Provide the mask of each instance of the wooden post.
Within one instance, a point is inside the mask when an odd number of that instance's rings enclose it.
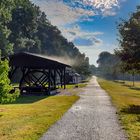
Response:
[[[66,68],[64,68],[64,89],[66,89]]]
[[[54,68],[54,87],[56,90],[56,70]]]
[[[61,70],[60,69],[56,69],[56,74],[57,72],[56,77],[58,75],[60,79],[59,78],[60,85],[61,83]],[[59,86],[58,85],[58,87],[59,87]],[[62,88],[62,87],[61,86],[61,88]]]
[[[48,74],[48,93],[50,96],[51,84],[51,69],[49,67]]]
[[[22,88],[21,90],[23,80],[24,80],[25,75],[26,71],[26,69],[25,68],[21,68],[22,76],[22,77],[19,84],[19,88],[21,93],[22,93]]]
[[[62,84],[63,80],[63,70],[59,70],[61,71],[60,77],[61,89],[63,86],[63,82]]]

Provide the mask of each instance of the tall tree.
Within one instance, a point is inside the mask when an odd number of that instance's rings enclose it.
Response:
[[[99,57],[97,61],[98,65],[98,69],[99,69],[101,75],[106,77],[107,78],[111,78],[116,79],[117,77],[117,73],[118,75],[119,70],[118,68],[120,63],[120,59],[114,54],[112,54],[108,52],[101,52],[99,55]]]
[[[3,56],[7,56],[7,55],[12,53],[12,45],[9,41],[8,38],[10,34],[10,30],[7,28],[7,24],[10,22],[11,18],[11,10],[12,10],[14,5],[14,1],[12,0],[1,0],[0,3],[0,48],[2,55]]]
[[[14,44],[14,52],[28,51],[33,52],[39,52],[40,50],[40,42],[37,36],[35,36],[36,31],[37,32],[38,25],[37,21],[38,22],[40,15],[41,11],[40,13],[39,7],[38,7],[34,5],[28,0],[22,1],[21,3],[21,0],[17,0],[15,1],[16,5],[13,9],[12,12],[12,19],[8,26],[11,31],[11,33],[9,37],[10,42]]]
[[[119,34],[119,38],[120,48],[116,50],[115,51],[115,52],[121,59],[123,66],[124,71],[131,73],[133,77],[133,87],[134,85],[135,73],[139,73],[140,69],[140,7],[137,7],[137,11],[132,14],[129,19],[130,20],[122,20],[120,24],[118,26]]]
[[[132,14],[129,20],[128,21],[122,20],[120,24],[118,26],[119,34],[119,38],[120,48],[115,51],[116,53],[121,59],[124,64],[124,67],[126,71],[134,71],[138,70],[139,72],[140,66],[140,34],[140,7],[138,7],[136,12]]]

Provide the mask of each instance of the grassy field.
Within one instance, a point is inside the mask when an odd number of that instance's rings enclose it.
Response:
[[[0,140],[36,140],[42,136],[44,132],[46,132],[49,127],[62,117],[63,114],[71,107],[73,103],[77,101],[80,98],[77,96],[53,96],[49,97],[41,96],[23,96],[18,99],[15,103],[7,105],[0,105]]]
[[[126,82],[125,84],[120,82],[116,82],[104,80],[102,79],[98,79],[98,81],[102,88],[106,90],[111,97],[112,99],[112,101],[116,107],[117,107],[119,116],[123,126],[127,133],[130,140],[140,140],[140,82],[136,82],[135,87],[132,87],[132,82]]]

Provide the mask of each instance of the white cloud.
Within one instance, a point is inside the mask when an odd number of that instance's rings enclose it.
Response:
[[[68,0],[71,2],[67,2],[68,4],[74,6],[72,7],[76,7],[78,6],[84,9],[86,9],[88,7],[89,10],[92,11],[93,11],[97,14],[103,15],[104,17],[104,15],[109,16],[113,16],[117,13],[114,11],[120,7],[120,3],[125,1],[123,0]],[[108,14],[105,14],[106,13]]]
[[[83,1],[85,4],[93,6],[98,9],[112,9],[114,7],[118,7],[119,5],[119,0],[83,0]]]
[[[68,40],[73,42],[76,44],[74,45],[85,46],[91,46],[95,45],[98,46],[102,44],[102,40],[97,36],[103,35],[103,32],[100,32],[96,31],[98,32],[93,32],[85,31],[81,30],[79,26],[77,25],[76,25],[71,28],[64,28],[62,29],[62,33],[67,39],[68,37]]]
[[[58,26],[62,26],[64,25],[73,23],[80,20],[83,21],[87,20],[87,21],[91,20],[89,18],[90,16],[94,16],[95,15],[94,11],[89,10],[80,8],[81,7],[73,8],[69,6],[61,0],[40,0],[42,1],[37,0],[33,0],[34,3],[40,6],[41,10],[45,12],[46,13],[48,18],[51,22],[54,25]]]
[[[90,18],[98,14],[100,14],[104,16],[113,16],[116,14],[116,10],[115,9],[119,7],[121,1],[125,1],[123,0],[70,0],[66,2],[65,2],[62,0],[32,0],[35,4],[39,5],[42,11],[43,10],[47,15],[49,20],[50,20],[52,24],[58,26],[62,26],[67,24],[74,23],[77,21],[85,21],[90,22],[88,21],[93,21],[93,18]]]
[[[69,39],[69,41],[70,41],[74,42],[76,39],[80,40],[81,44],[79,43],[80,44],[75,44],[76,46],[80,51],[81,52],[87,54],[85,55],[89,57],[89,59],[90,64],[95,64],[97,66],[96,60],[98,59],[98,55],[103,51],[102,46],[103,46],[103,42],[100,38],[100,36],[104,34],[103,32],[90,32],[81,30],[79,26],[77,25],[76,25],[71,28],[63,28],[63,31],[62,32],[65,37]],[[109,46],[108,44],[107,48]]]
[[[103,15],[104,17],[109,16],[115,16],[116,14],[116,12],[112,10],[113,11],[109,10],[105,10],[101,12],[103,12]]]

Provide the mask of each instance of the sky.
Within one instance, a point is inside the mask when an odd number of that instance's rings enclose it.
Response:
[[[89,56],[89,60],[90,64],[93,64],[97,66],[96,62],[98,58],[98,55],[103,51],[107,51],[112,53],[114,49],[119,47],[119,44],[117,40],[118,36],[117,25],[118,22],[119,24],[120,19],[129,19],[131,13],[135,11],[137,6],[140,5],[140,0],[32,0],[32,2],[39,6],[43,12],[44,11],[46,13],[47,17],[52,24],[58,27],[61,31],[64,37],[66,37],[69,41],[73,42],[78,49],[83,53],[85,53],[88,58]]]

